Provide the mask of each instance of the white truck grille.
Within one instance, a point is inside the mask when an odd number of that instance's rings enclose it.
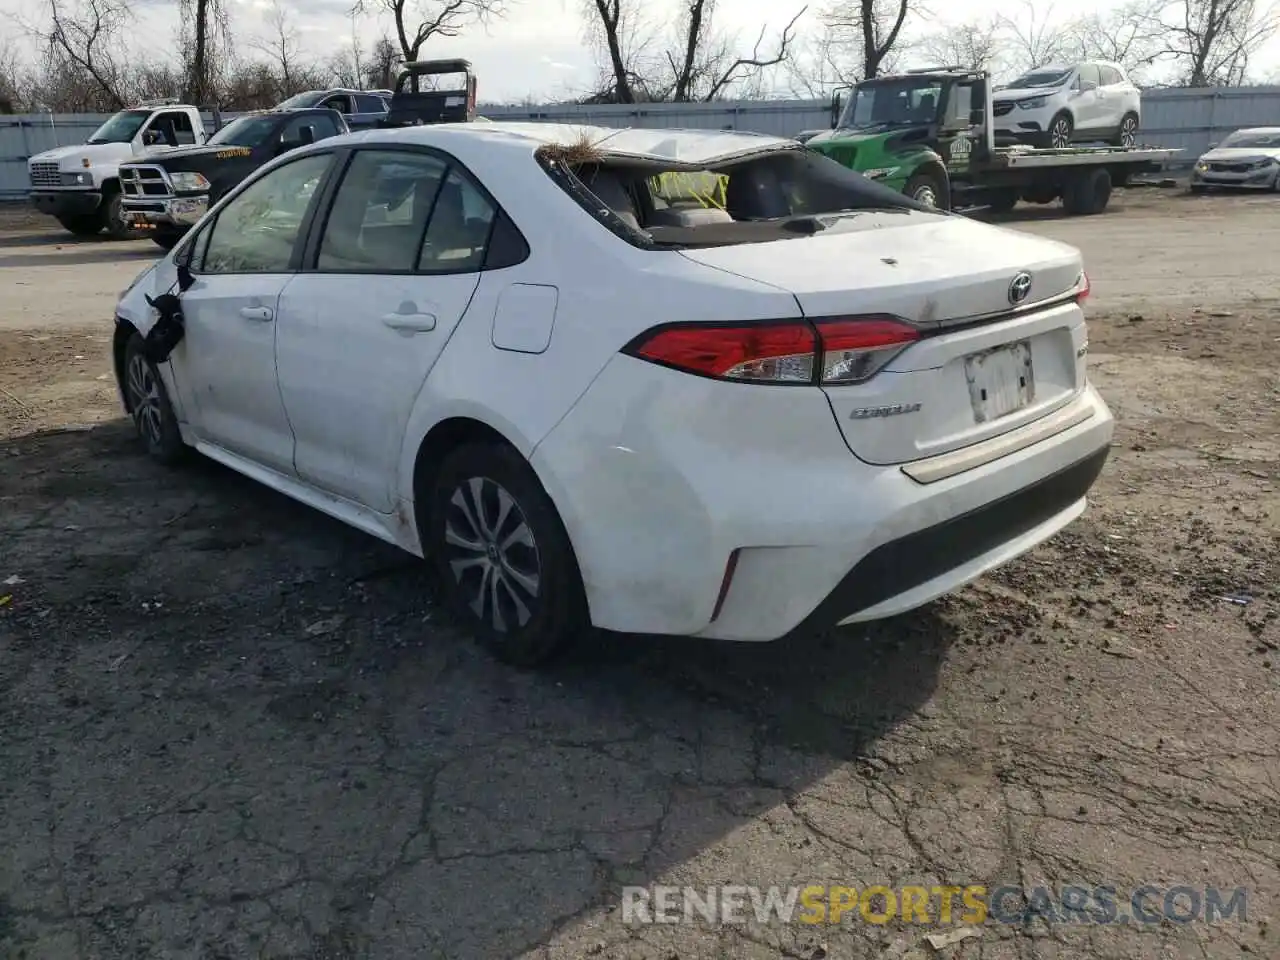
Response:
[[[37,162],[29,165],[29,174],[32,187],[52,187],[61,186],[61,181],[58,164],[54,162]]]
[[[119,169],[119,177],[123,196],[127,199],[136,198],[162,198],[172,196],[172,190],[167,176],[161,167],[146,165],[122,165]]]

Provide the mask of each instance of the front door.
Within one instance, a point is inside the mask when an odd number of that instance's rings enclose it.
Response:
[[[185,382],[192,407],[189,417],[199,438],[278,472],[293,473],[293,437],[279,392],[275,354],[276,326],[281,295],[293,279],[294,254],[315,193],[332,160],[332,154],[309,155],[272,171],[237,195],[195,239],[191,265],[194,282],[182,295],[185,335],[174,355],[175,369]]]
[[[398,471],[407,423],[427,376],[469,306],[479,279],[495,209],[465,171],[438,154],[374,147],[355,151],[340,183],[323,232],[308,255],[308,266],[282,293],[277,334],[277,361],[282,396],[296,439],[295,463],[299,475],[322,489],[386,514],[393,510],[398,490]]]
[[[1105,105],[1105,96],[1101,88],[1101,76],[1097,66],[1093,64],[1081,64],[1078,73],[1079,88],[1074,98],[1073,107],[1075,115],[1075,129],[1082,131],[1095,131],[1106,126]]]

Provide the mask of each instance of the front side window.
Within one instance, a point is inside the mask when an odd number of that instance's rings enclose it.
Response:
[[[1085,64],[1080,67],[1079,72],[1080,89],[1088,89],[1091,85],[1094,89],[1099,86],[1101,82],[1099,70],[1097,66],[1092,64]]]
[[[289,271],[293,251],[312,199],[331,162],[331,154],[323,153],[310,155],[275,169],[250,185],[225,206],[214,221],[199,269],[200,273],[276,273]]]

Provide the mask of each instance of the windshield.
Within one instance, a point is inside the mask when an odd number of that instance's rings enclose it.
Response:
[[[323,96],[323,91],[307,91],[296,95],[278,104],[275,109],[293,109],[314,106],[319,97]]]
[[[890,126],[930,124],[936,122],[942,87],[941,80],[924,78],[905,78],[861,84],[856,87],[840,121],[840,127],[848,129],[865,129]]]
[[[1280,130],[1272,130],[1270,131],[1237,131],[1223,140],[1219,146],[1225,148],[1280,148]]]
[[[1071,70],[1036,70],[1028,73],[1008,83],[1001,89],[1027,89],[1055,87],[1065,82],[1071,74]]]
[[[125,143],[131,141],[151,114],[151,110],[126,110],[116,114],[100,126],[86,142],[91,144],[98,143]]]
[[[251,116],[238,118],[222,128],[210,138],[209,145],[225,144],[249,147],[257,147],[268,139],[277,124],[276,118],[267,116]]]
[[[937,213],[894,190],[870,180],[823,155],[801,149],[770,152],[704,170],[664,168],[656,158],[645,161],[613,159],[566,165],[554,159],[554,151],[539,151],[540,162],[555,181],[587,211],[628,242],[645,249],[721,246],[799,238],[830,230],[841,231],[870,212],[909,213],[912,209]]]

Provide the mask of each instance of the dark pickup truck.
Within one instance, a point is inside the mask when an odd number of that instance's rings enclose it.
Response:
[[[476,120],[476,102],[477,84],[472,64],[464,58],[406,62],[397,79],[387,114],[379,125],[385,127],[398,127],[439,123],[470,122]],[[439,79],[445,75],[461,75],[461,83],[447,84]]]
[[[121,164],[119,170],[123,212],[134,228],[145,232],[163,249],[170,250],[221,196],[262,165],[288,151],[313,142],[350,132],[342,115],[330,108],[275,110],[240,116],[218,130],[204,146],[165,150]]]

